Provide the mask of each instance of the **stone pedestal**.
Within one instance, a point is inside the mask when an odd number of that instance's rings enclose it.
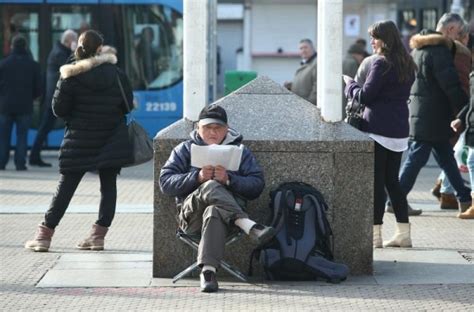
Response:
[[[249,204],[248,211],[251,217],[261,222],[265,222],[269,215],[269,191],[283,182],[294,181],[301,181],[311,184],[321,191],[329,206],[328,218],[333,230],[336,261],[340,261],[349,265],[352,274],[372,274],[372,247],[374,152],[373,142],[366,136],[343,122],[327,123],[322,121],[319,110],[315,106],[285,89],[266,77],[259,77],[230,95],[216,102],[227,110],[229,121],[229,125],[239,131],[244,137],[243,143],[252,150],[264,171],[266,186],[261,196]],[[168,158],[172,149],[179,143],[189,138],[189,133],[193,128],[193,122],[182,119],[158,133],[154,141],[155,151],[155,168],[153,277],[171,277],[186,267],[195,260],[195,255],[175,237],[176,226],[176,210],[174,199],[161,194],[158,183],[159,171]],[[251,251],[255,247],[248,239],[244,239],[225,254],[228,262],[246,272]]]

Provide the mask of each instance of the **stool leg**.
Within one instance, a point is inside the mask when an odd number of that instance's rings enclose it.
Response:
[[[244,282],[247,282],[247,279],[245,275],[234,268],[226,262],[222,260],[220,262],[221,267],[229,273],[235,277],[239,279]]]
[[[176,275],[175,277],[174,275],[172,282],[175,283],[182,278],[189,274],[197,268],[198,268],[198,266],[197,262],[194,262],[194,263],[184,270]]]

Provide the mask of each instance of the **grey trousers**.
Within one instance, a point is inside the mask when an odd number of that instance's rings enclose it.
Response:
[[[242,218],[248,218],[248,216],[243,210],[236,199],[228,189],[217,181],[211,180],[204,183],[186,198],[179,213],[179,223],[180,227],[185,233],[194,234],[201,232],[201,239],[199,244],[197,260],[199,265],[211,265],[218,268],[223,257],[226,239],[229,229],[235,219]]]

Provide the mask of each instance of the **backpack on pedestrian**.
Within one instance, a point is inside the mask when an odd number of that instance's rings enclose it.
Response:
[[[337,283],[346,279],[349,272],[348,267],[344,264],[333,262],[333,240],[331,227],[326,217],[327,205],[321,193],[310,185],[302,182],[289,182],[281,184],[275,189],[270,192],[271,225],[277,233],[272,240],[262,246],[258,246],[252,253],[248,275],[252,275],[252,262],[254,257],[258,259],[264,270],[267,280],[309,280],[324,279],[328,281]]]

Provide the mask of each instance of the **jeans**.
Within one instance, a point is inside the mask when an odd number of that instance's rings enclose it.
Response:
[[[64,215],[75,192],[85,172],[79,172],[75,173],[71,173],[61,174],[58,186],[48,210],[45,215],[45,221],[42,223],[49,228],[53,229],[57,226]],[[101,199],[99,207],[99,216],[96,224],[106,227],[110,227],[115,214],[117,192],[116,183],[116,179],[119,169],[115,168],[99,169],[100,185]]]
[[[469,171],[470,180],[471,188],[473,184],[474,186],[474,148],[469,147],[468,150],[467,164]]]
[[[41,122],[37,132],[36,137],[30,152],[30,161],[36,161],[40,159],[40,153],[43,146],[46,140],[48,133],[53,129],[56,119],[53,113],[51,105],[45,109],[45,110],[42,116]]]
[[[464,164],[463,159],[463,154],[465,153],[464,149],[465,145],[465,132],[463,132],[460,136],[453,149],[454,151],[454,156],[457,163],[458,167]],[[438,179],[442,181],[441,183],[441,187],[440,192],[446,194],[454,194],[455,192],[454,188],[452,186],[449,181],[446,177],[443,171],[439,175]]]
[[[397,222],[400,223],[408,223],[408,205],[406,195],[402,192],[399,181],[398,175],[400,167],[402,152],[394,152],[387,149],[375,141],[375,165],[374,188],[374,224],[376,225],[383,224],[383,218],[385,209],[385,189],[386,189],[392,203]]]
[[[408,150],[408,156],[404,163],[400,173],[400,185],[404,194],[408,194],[414,186],[417,177],[420,171],[425,165],[427,162],[431,152],[433,151],[433,155],[438,164],[445,173],[455,190],[457,199],[461,202],[470,202],[471,200],[470,189],[465,186],[455,160],[452,146],[448,141],[444,142],[428,142],[412,141]]]
[[[14,163],[17,168],[25,167],[27,152],[27,135],[31,122],[32,114],[16,115],[12,115],[0,114],[0,168],[5,168],[5,167],[9,160],[11,139],[11,134],[14,123],[16,127],[16,144],[14,158]]]

